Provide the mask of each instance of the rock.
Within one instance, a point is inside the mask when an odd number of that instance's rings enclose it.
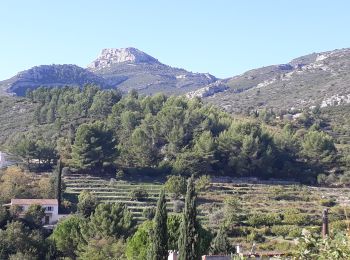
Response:
[[[87,66],[88,69],[95,70],[108,67],[114,64],[121,63],[159,63],[159,61],[151,56],[135,48],[111,48],[103,49],[98,57],[91,64]]]

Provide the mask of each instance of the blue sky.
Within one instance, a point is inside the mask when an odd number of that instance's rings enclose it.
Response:
[[[84,67],[96,57],[102,48],[135,47],[153,56],[166,64],[197,72],[209,72],[218,77],[224,78],[238,74],[250,69],[266,65],[285,63],[293,58],[314,52],[350,47],[350,1],[344,0],[249,0],[220,0],[212,1],[206,0],[146,1],[68,0],[52,1],[38,0],[26,1],[13,0],[0,2],[0,80],[14,75],[19,71],[41,64],[75,64]]]

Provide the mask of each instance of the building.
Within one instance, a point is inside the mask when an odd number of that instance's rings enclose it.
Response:
[[[43,219],[43,224],[46,225],[52,225],[56,224],[59,219],[65,215],[59,215],[58,212],[58,200],[56,199],[11,199],[11,203],[10,204],[6,204],[6,206],[19,206],[23,213],[25,213],[31,205],[38,205],[42,206],[45,210],[45,216]]]

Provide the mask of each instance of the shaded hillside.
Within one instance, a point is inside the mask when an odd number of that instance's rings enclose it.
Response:
[[[34,89],[40,86],[64,86],[68,85],[75,86],[82,86],[86,84],[93,84],[98,85],[101,87],[110,87],[106,83],[104,79],[85,69],[74,65],[40,65],[24,71],[20,72],[13,77],[7,80],[0,82],[0,86],[8,92],[16,94],[23,97],[28,89]]]
[[[337,105],[340,103],[350,102],[350,70],[350,49],[344,49],[321,53],[316,53],[301,57],[293,60],[287,64],[269,66],[249,71],[241,75],[226,79],[220,82],[230,87],[227,91],[208,97],[207,101],[221,107],[230,112],[237,113],[248,112],[252,110],[268,107],[275,108],[276,110],[296,108],[303,108],[318,105]]]
[[[0,97],[0,147],[13,135],[23,132],[27,131],[33,124],[34,126],[33,118],[35,107],[35,105],[27,99],[22,98],[6,97]]]

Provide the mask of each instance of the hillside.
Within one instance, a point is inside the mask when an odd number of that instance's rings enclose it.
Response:
[[[320,53],[315,53],[297,58],[286,64],[275,65],[251,70],[240,75],[220,81],[221,83],[229,87],[227,91],[207,97],[207,101],[224,108],[226,111],[234,113],[244,113],[249,111],[266,107],[278,110],[286,110],[294,108],[307,108],[311,106],[320,106],[322,107],[344,103],[350,103],[350,49],[342,49]]]
[[[117,85],[118,89],[126,92],[135,89],[144,94],[153,94],[158,92],[162,92],[168,94],[182,94],[213,82],[217,79],[209,74],[195,73],[189,72],[183,69],[175,68],[169,66],[161,63],[158,60],[143,52],[134,48],[124,48],[122,49],[103,49],[100,55],[88,67],[89,70],[106,79],[109,84],[113,85]]]
[[[183,69],[175,68],[169,66],[161,63],[158,60],[143,52],[134,48],[123,48],[121,49],[103,49],[100,55],[86,69],[73,65],[45,65],[37,66],[21,72],[9,79],[0,82],[0,93],[14,93],[21,96],[25,94],[27,89],[34,89],[40,86],[82,86],[86,84],[92,84],[97,85],[103,88],[117,88],[123,92],[127,92],[134,88],[143,94],[154,94],[160,92],[167,94],[183,94],[189,91],[195,90],[216,81],[215,77],[207,73],[195,73],[189,72]]]
[[[28,88],[29,89],[34,89],[40,86],[64,86],[68,85],[73,86],[83,86],[86,84],[93,84],[98,85],[102,87],[111,87],[105,83],[104,79],[85,69],[74,65],[70,65],[66,64],[64,65],[46,65],[36,66],[30,69],[20,72],[16,75],[9,79],[0,82],[0,93],[1,95],[1,90],[21,96],[24,96]]]

